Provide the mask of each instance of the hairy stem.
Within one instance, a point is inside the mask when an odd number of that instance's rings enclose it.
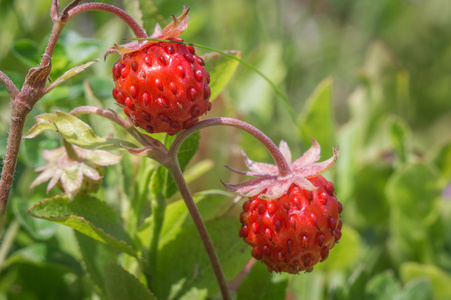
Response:
[[[204,222],[199,212],[186,183],[179,165],[177,157],[177,150],[172,157],[165,165],[171,174],[185,202],[203,243],[211,263],[224,300],[231,300],[230,290],[220,262],[213,244]]]
[[[8,143],[5,157],[3,161],[3,167],[0,182],[0,228],[3,224],[3,218],[5,215],[9,195],[12,185],[19,152],[26,116],[28,113],[27,109],[20,105],[18,105],[19,101],[13,101],[12,106],[11,126],[8,138]],[[22,108],[21,110],[18,106]]]
[[[115,15],[121,18],[124,22],[128,24],[128,25],[134,33],[137,38],[147,38],[147,35],[145,31],[131,16],[121,9],[117,8],[117,7],[102,3],[85,3],[87,4],[82,4],[75,7],[69,10],[67,20],[80,13],[92,10],[98,10],[107,12]]]
[[[289,164],[284,157],[277,146],[262,132],[256,128],[249,124],[243,121],[231,118],[211,118],[197,123],[192,127],[186,130],[179,134],[172,144],[169,150],[169,154],[174,158],[179,148],[185,139],[194,132],[203,128],[220,125],[227,126],[235,127],[247,132],[253,136],[265,146],[268,150],[272,156],[277,166],[279,171],[279,175],[283,177],[289,175],[291,171]]]

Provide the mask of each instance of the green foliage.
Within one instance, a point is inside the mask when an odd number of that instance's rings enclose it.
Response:
[[[335,185],[338,200],[343,203],[343,236],[325,261],[316,266],[313,272],[294,275],[268,273],[262,263],[249,263],[251,248],[238,237],[241,203],[231,195],[216,190],[222,188],[219,179],[229,182],[239,181],[223,165],[243,169],[239,149],[244,149],[253,160],[271,160],[270,154],[251,137],[228,129],[211,128],[191,136],[181,147],[178,158],[216,248],[227,278],[232,284],[237,299],[354,299],[443,300],[451,298],[451,169],[451,94],[450,75],[451,3],[439,0],[419,1],[294,1],[246,0],[208,1],[192,0],[190,4],[190,25],[181,37],[187,42],[221,49],[251,65],[272,81],[273,86],[259,74],[231,58],[200,47],[196,50],[205,60],[211,79],[213,108],[208,116],[237,117],[261,129],[278,144],[281,139],[287,140],[295,158],[311,145],[310,135],[320,143],[324,159],[333,147],[341,149],[335,168],[325,174]],[[146,158],[133,157],[121,147],[140,148],[127,132],[109,120],[96,115],[79,118],[68,113],[78,106],[89,105],[112,110],[125,117],[112,97],[111,68],[117,56],[111,55],[103,60],[105,50],[132,34],[121,20],[100,11],[74,17],[68,22],[54,51],[48,93],[34,108],[25,125],[26,138],[22,144],[4,230],[0,232],[0,299],[216,299],[220,297],[217,283],[195,226],[171,176],[165,168]],[[50,33],[49,0],[0,1],[0,70],[11,78],[19,90],[30,67],[38,66]],[[44,164],[42,150],[61,147],[61,137],[80,147],[120,152],[123,157],[120,165],[106,167],[102,186],[94,195],[77,197],[72,201],[52,190],[49,196],[43,186],[28,189],[38,174],[32,171]],[[172,0],[124,0],[121,4],[151,34],[157,21],[163,26],[171,21],[170,14],[178,15],[183,9],[181,2]],[[0,155],[5,154],[10,105],[7,90],[0,84]],[[157,134],[153,136],[169,147],[175,138]]]
[[[104,268],[105,274],[108,274],[105,281],[105,287],[106,291],[107,299],[117,300],[124,299],[152,300],[157,299],[154,295],[139,282],[138,279],[128,272],[117,265],[112,264],[107,266]]]
[[[121,251],[133,256],[137,256],[131,239],[121,225],[120,221],[115,212],[103,202],[93,197],[81,196],[76,197],[72,202],[66,197],[58,197],[46,199],[32,206],[29,211],[32,216],[63,224],[106,244],[116,250]]]
[[[331,79],[325,79],[316,89],[308,101],[299,119],[301,137],[305,146],[310,145],[311,141],[309,137],[314,137],[322,147],[322,153],[326,158],[332,154],[332,147],[336,147],[335,136],[335,125],[334,115],[332,109],[332,99],[331,95],[332,83]]]
[[[289,277],[286,273],[281,275],[273,273],[269,273],[265,264],[259,263],[253,267],[251,271],[241,285],[237,293],[237,299],[267,299],[282,300],[286,299],[286,289]]]

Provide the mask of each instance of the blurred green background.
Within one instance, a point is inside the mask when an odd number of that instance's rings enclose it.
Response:
[[[337,166],[325,175],[335,183],[338,198],[343,204],[343,239],[331,252],[329,258],[312,273],[289,277],[275,274],[265,276],[264,280],[278,291],[277,296],[262,290],[257,282],[260,264],[250,273],[237,294],[239,299],[344,299],[451,299],[451,135],[451,2],[442,0],[279,0],[244,0],[210,1],[192,0],[186,4],[191,7],[189,28],[181,36],[187,41],[223,50],[241,50],[243,59],[265,73],[289,99],[289,109],[260,75],[240,65],[229,85],[214,102],[209,117],[224,116],[239,118],[259,128],[275,141],[287,140],[296,158],[311,145],[308,136],[316,138],[322,146],[322,160],[331,157],[333,147],[341,147]],[[37,222],[31,230],[22,219],[29,205],[46,197],[44,186],[28,191],[28,187],[36,175],[32,170],[44,164],[41,149],[53,149],[61,143],[57,136],[51,135],[24,141],[9,210],[11,228],[14,218],[20,221],[13,243],[2,253],[0,244],[0,299],[89,299],[90,295],[75,246],[64,244],[61,239],[63,229]],[[34,124],[33,116],[46,112],[66,111],[81,105],[100,105],[120,111],[111,96],[112,83],[110,71],[117,56],[111,55],[103,62],[103,54],[109,46],[133,35],[120,20],[103,12],[90,12],[75,17],[66,25],[53,57],[52,80],[70,68],[96,58],[101,60],[84,73],[74,77],[43,98],[28,117],[26,130]],[[29,68],[38,64],[52,27],[49,11],[50,0],[0,0],[0,69],[20,87]],[[209,172],[190,184],[194,192],[210,189],[222,189],[219,179],[229,182],[238,181],[223,165],[243,168],[239,150],[244,149],[253,160],[272,162],[269,153],[249,136],[229,128],[211,128],[201,132],[201,146],[192,164],[209,162]],[[157,21],[163,25],[182,12],[184,0],[154,0],[143,23],[149,33]],[[0,88],[0,154],[4,156],[9,118],[9,100],[4,89]],[[50,262],[39,256],[49,252],[29,249],[32,244],[59,250],[53,253],[66,255]],[[104,1],[122,7],[139,18],[134,1]],[[103,136],[112,132],[108,126],[96,131]],[[105,180],[105,190],[114,185],[112,180]],[[91,90],[100,103],[86,93]],[[237,217],[240,207],[230,213]]]

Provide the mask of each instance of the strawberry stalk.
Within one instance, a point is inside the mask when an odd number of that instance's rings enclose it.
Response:
[[[137,38],[147,38],[147,35],[145,31],[131,16],[121,9],[114,6],[103,3],[98,3],[95,2],[83,4],[76,6],[68,11],[67,16],[67,21],[74,16],[80,13],[93,10],[97,10],[107,12],[115,15],[122,19],[130,28],[133,32]]]
[[[172,157],[173,158],[163,165],[168,169],[172,176],[186,205],[196,227],[209,257],[211,263],[221,291],[223,299],[228,300],[232,300],[230,293],[228,283],[223,271],[222,267],[215,249],[207,229],[199,212],[190,192],[179,165],[177,155],[177,150]]]
[[[220,125],[235,127],[247,132],[254,136],[258,140],[267,148],[273,157],[278,167],[280,176],[287,176],[291,173],[290,166],[277,146],[261,131],[247,123],[236,119],[228,118],[212,118],[197,123],[192,127],[181,132],[176,138],[169,149],[168,154],[171,158],[162,164],[167,168],[173,177],[176,184],[186,204],[197,229],[201,238],[212,265],[224,299],[230,299],[230,293],[227,281],[225,277],[218,257],[206,227],[191,195],[184,178],[178,162],[178,151],[184,140],[197,130],[208,127]]]
[[[178,150],[185,139],[194,132],[203,128],[220,125],[234,127],[242,130],[252,135],[266,147],[272,156],[278,168],[280,177],[288,176],[291,172],[290,166],[283,155],[273,141],[262,132],[260,130],[245,122],[237,119],[220,117],[222,118],[210,118],[197,123],[192,127],[181,132],[174,141],[169,150],[169,155],[174,159],[176,159]]]

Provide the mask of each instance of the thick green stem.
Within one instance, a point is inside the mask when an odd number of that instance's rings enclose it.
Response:
[[[0,272],[1,272],[5,259],[13,243],[20,226],[19,222],[15,219],[9,226],[6,232],[1,244],[0,245]],[[0,235],[0,239],[1,241],[1,237]]]
[[[158,286],[155,285],[154,279],[157,275],[158,251],[159,243],[161,232],[163,225],[166,208],[166,199],[162,193],[158,193],[151,202],[153,221],[152,235],[150,240],[148,260],[149,264],[149,271],[148,284],[150,288],[154,293],[158,295]]]

